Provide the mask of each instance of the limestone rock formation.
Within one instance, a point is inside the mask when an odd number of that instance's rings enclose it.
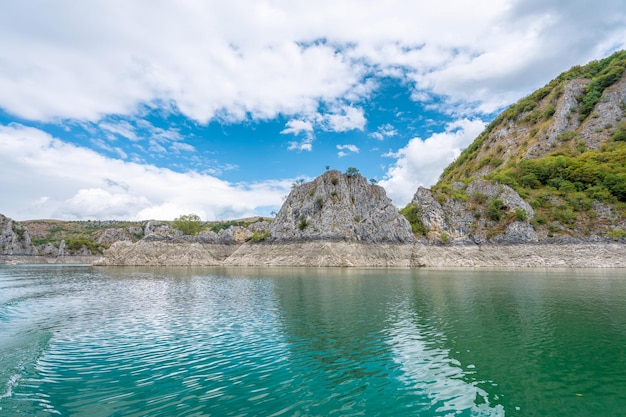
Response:
[[[29,256],[38,255],[38,252],[32,243],[27,229],[19,223],[1,214],[0,215],[0,255],[24,255]]]
[[[359,174],[348,175],[335,170],[330,170],[308,183],[295,185],[270,227],[271,241],[285,242],[319,240],[336,241],[383,242],[414,242],[414,237],[409,223],[398,211],[386,194],[382,187],[368,184],[367,180]]]
[[[626,51],[620,51],[605,59],[574,67],[560,75],[546,85],[512,105],[492,121],[486,129],[443,172],[438,182],[430,191],[422,190],[415,195],[421,219],[428,241],[445,241],[474,243],[567,242],[626,242],[626,166],[625,162],[626,146]],[[503,201],[499,214],[489,205],[495,198]],[[495,195],[493,187],[501,187],[502,194]],[[472,195],[482,195],[483,202]]]
[[[443,233],[455,243],[523,243],[536,242],[538,238],[530,222],[534,216],[534,209],[511,188],[493,181],[481,180],[475,180],[467,186],[463,183],[456,183],[451,187],[455,192],[434,194],[431,190],[419,187],[413,199],[412,203],[416,205],[422,223],[429,232],[428,238],[442,240]],[[498,203],[497,212],[489,212],[489,206]]]

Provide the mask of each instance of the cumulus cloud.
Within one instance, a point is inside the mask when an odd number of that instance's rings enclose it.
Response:
[[[340,113],[329,114],[324,117],[323,123],[326,127],[326,130],[337,132],[345,132],[351,130],[363,130],[365,126],[366,122],[363,109],[350,106],[342,108]]]
[[[388,123],[378,126],[377,131],[370,134],[370,136],[378,140],[383,140],[386,138],[396,136],[398,132],[394,126]]]
[[[97,121],[107,114],[134,114],[144,105],[174,108],[203,124],[216,118],[229,121],[272,118],[277,115],[315,114],[323,103],[357,103],[375,91],[375,77],[395,77],[414,84],[414,97],[429,98],[431,94],[447,96],[451,103],[470,102],[478,109],[487,112],[513,101],[572,65],[601,57],[625,45],[625,14],[622,0],[606,0],[599,4],[582,1],[550,0],[546,1],[526,0],[468,2],[463,0],[430,3],[393,0],[384,3],[374,0],[263,2],[236,0],[225,2],[188,1],[183,4],[142,0],[130,2],[95,0],[87,3],[62,0],[54,3],[34,0],[5,4],[0,19],[0,46],[2,66],[0,73],[0,107],[22,118],[44,120],[63,118]],[[331,129],[360,128],[359,112],[328,117]],[[110,131],[132,138],[133,132],[120,127]]]
[[[287,127],[280,132],[282,134],[289,134],[298,135],[301,133],[309,134],[313,132],[313,125],[311,121],[294,119],[293,120],[289,120],[286,124]]]
[[[241,217],[259,214],[259,207],[278,208],[282,203],[282,197],[289,192],[291,180],[262,182],[250,184],[234,184],[197,172],[180,173],[167,169],[107,158],[91,150],[66,143],[38,129],[13,124],[8,126],[0,126],[0,188],[8,198],[3,201],[3,214],[18,219],[47,218],[74,219],[171,219],[183,213],[195,212],[206,220]]]
[[[434,184],[445,167],[460,155],[461,151],[469,145],[480,133],[485,128],[485,123],[478,119],[460,119],[447,125],[444,132],[436,133],[426,139],[416,138],[411,139],[407,145],[396,152],[387,155],[396,159],[395,163],[389,168],[383,180],[378,183],[383,186],[394,203],[399,206],[404,206],[410,201],[418,186],[430,186]]]
[[[343,157],[349,155],[349,153],[359,153],[359,149],[356,145],[350,144],[346,144],[344,145],[338,145],[335,147],[339,150],[338,155],[339,157]],[[349,152],[344,152],[344,151],[348,151]]]

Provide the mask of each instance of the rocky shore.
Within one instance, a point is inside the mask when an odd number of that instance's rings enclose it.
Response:
[[[158,244],[131,246],[127,243],[116,243],[107,252],[105,256],[96,261],[94,265],[129,265],[260,266],[327,267],[466,267],[549,268],[557,267],[570,268],[626,268],[626,245],[619,243],[596,243],[548,244],[537,243],[502,245],[467,245],[437,246],[418,243],[376,243],[321,241],[283,243],[247,243],[226,248],[220,245],[179,242],[162,242]],[[233,250],[230,255],[225,256],[229,250]]]

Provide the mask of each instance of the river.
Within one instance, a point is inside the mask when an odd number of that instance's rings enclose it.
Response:
[[[282,268],[149,268],[60,266],[0,266],[0,416],[393,416],[623,416],[626,410],[626,270],[578,269],[553,270]]]

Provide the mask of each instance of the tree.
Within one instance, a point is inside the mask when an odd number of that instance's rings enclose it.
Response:
[[[359,171],[357,168],[353,167],[349,167],[346,171],[346,175],[349,177],[353,177],[355,175],[359,173]]]
[[[197,234],[200,230],[202,226],[202,222],[199,216],[195,214],[189,214],[185,215],[182,215],[176,218],[173,222],[173,227],[179,230],[186,235],[193,235]]]
[[[377,183],[378,181],[374,178],[370,178],[370,180],[369,180],[372,185],[378,184]]]

